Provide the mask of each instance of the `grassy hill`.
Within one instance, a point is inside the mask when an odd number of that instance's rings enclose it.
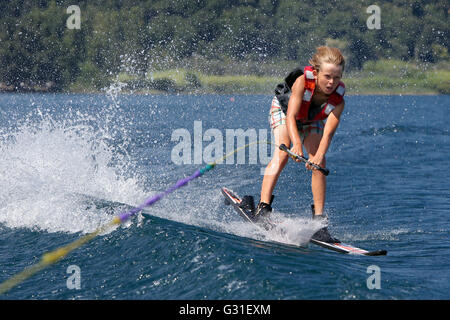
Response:
[[[121,82],[126,84],[125,90],[143,93],[222,93],[230,94],[234,93],[245,94],[271,94],[277,84],[283,81],[284,75],[264,75],[233,75],[229,74],[215,75],[187,69],[181,68],[150,72],[144,77],[135,76],[125,73],[119,74],[116,78],[110,80]],[[361,70],[345,73],[343,79],[347,88],[347,94],[450,94],[450,73],[448,65],[443,64],[435,64],[417,65],[412,63],[395,60],[382,60],[375,62],[367,62]]]

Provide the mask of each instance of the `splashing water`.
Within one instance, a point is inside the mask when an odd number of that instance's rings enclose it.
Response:
[[[130,115],[122,110],[120,94],[123,86],[119,81],[104,89],[107,94],[107,100],[94,98],[86,108],[86,101],[79,102],[85,106],[82,110],[72,106],[58,105],[53,109],[51,104],[30,98],[33,109],[27,115],[13,116],[19,120],[0,131],[0,214],[0,224],[13,228],[22,228],[50,232],[89,233],[111,220],[112,216],[121,213],[128,208],[112,205],[113,201],[136,206],[152,194],[144,185],[150,180],[151,188],[163,190],[171,180],[159,186],[156,178],[161,172],[138,174],[133,160],[128,151],[135,133],[126,125],[133,122]],[[151,209],[151,215],[187,224],[265,241],[273,241],[292,244],[304,244],[318,227],[299,219],[285,219],[284,233],[275,232],[267,233],[243,222],[232,212],[227,212],[221,207],[211,209],[211,203],[223,203],[218,189],[205,190],[203,185],[199,189],[191,185],[188,190],[181,191]],[[102,201],[106,204],[98,209],[86,196]],[[187,173],[185,168],[174,168],[177,172],[172,181]]]
[[[0,184],[3,188],[0,192],[0,223],[12,228],[28,228],[34,230],[44,230],[48,232],[90,232],[111,219],[111,215],[93,208],[87,208],[83,198],[77,194],[95,195],[104,198],[120,201],[131,199],[142,199],[144,194],[138,178],[132,176],[132,166],[126,151],[129,142],[125,131],[119,125],[115,116],[119,107],[117,99],[110,106],[100,110],[98,115],[87,115],[69,108],[62,119],[55,119],[48,110],[35,109],[13,128],[3,129],[0,133]]]

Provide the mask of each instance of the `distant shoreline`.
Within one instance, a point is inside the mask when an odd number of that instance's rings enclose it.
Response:
[[[69,84],[65,85],[43,80],[38,82],[26,79],[17,84],[6,83],[0,79],[0,92],[45,92],[102,93],[109,89],[122,93],[153,94],[273,94],[276,85],[284,81],[286,70],[277,69],[267,70],[267,66],[261,65],[260,69],[252,71],[244,68],[240,71],[235,65],[233,70],[218,72],[201,72],[202,68],[182,67],[176,67],[169,69],[148,71],[144,74],[132,74],[123,72],[106,77],[100,75],[96,75],[89,79],[78,78]],[[429,95],[450,94],[450,64],[446,63],[422,65],[396,60],[380,60],[378,61],[368,61],[361,70],[345,71],[342,80],[346,86],[346,95]],[[260,70],[261,74],[256,73]]]
[[[152,90],[144,91],[128,90],[124,89],[118,94],[121,95],[193,95],[222,95],[226,96],[241,95],[271,95],[274,93],[268,92],[264,93],[260,92],[249,92],[245,93],[241,92],[175,92],[153,91]],[[449,93],[441,93],[434,91],[412,92],[400,92],[378,91],[369,91],[365,92],[347,92],[345,96],[368,96],[373,95],[396,96],[406,95],[411,96],[415,95],[418,96],[445,95],[449,95]],[[64,90],[60,91],[0,91],[0,95],[5,94],[93,94],[106,95],[107,93],[103,90],[68,91]]]
[[[248,75],[222,75],[224,76],[196,74],[186,71],[177,72],[167,71],[155,75],[150,79],[134,77],[127,75],[120,75],[106,82],[102,88],[98,88],[82,83],[74,83],[65,88],[57,90],[55,84],[35,85],[22,85],[17,87],[0,82],[0,93],[83,93],[87,94],[98,93],[105,93],[107,89],[116,87],[119,93],[152,94],[238,94],[274,94],[274,90],[277,84],[282,83],[283,79],[279,77]],[[378,76],[380,77],[355,77],[343,78],[346,88],[346,95],[441,95],[450,94],[450,81],[447,77],[439,78],[429,76],[420,78],[396,78]]]

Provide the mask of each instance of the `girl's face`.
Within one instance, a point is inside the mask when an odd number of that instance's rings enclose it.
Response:
[[[318,73],[316,73],[316,83],[319,87],[321,91],[327,95],[331,94],[335,90],[339,83],[341,79],[342,75],[342,67],[331,63],[322,63],[322,64]]]

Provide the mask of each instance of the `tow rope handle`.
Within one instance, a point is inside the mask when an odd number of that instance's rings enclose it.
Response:
[[[330,171],[326,168],[323,168],[315,164],[311,163],[308,159],[304,157],[294,153],[289,149],[287,147],[285,144],[281,144],[279,147],[280,150],[287,152],[290,157],[295,160],[299,160],[303,162],[307,163],[319,171],[326,176],[328,176],[329,172]]]

